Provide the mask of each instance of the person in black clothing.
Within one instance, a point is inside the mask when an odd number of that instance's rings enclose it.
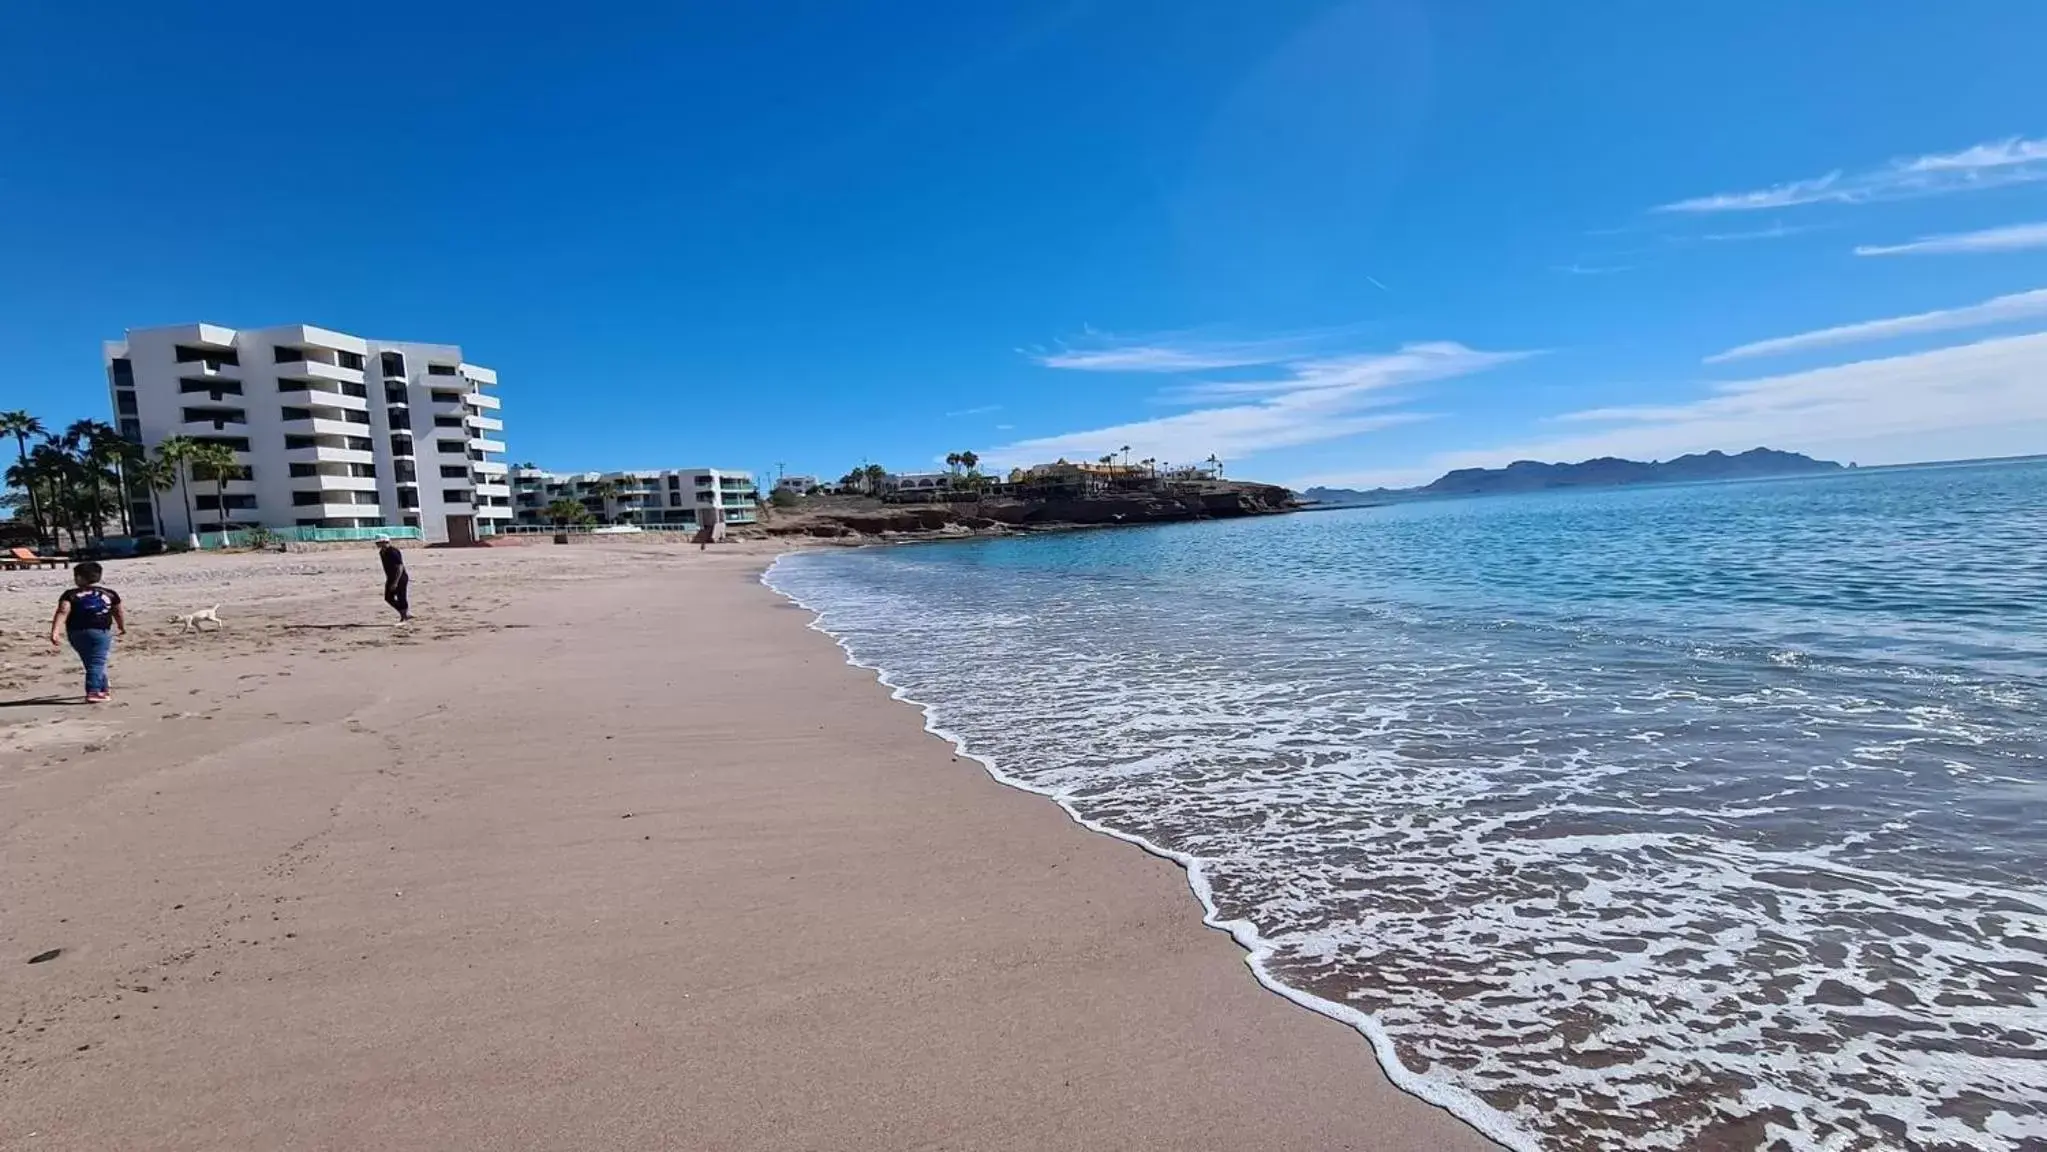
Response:
[[[119,594],[98,584],[103,574],[102,565],[87,560],[74,567],[74,587],[62,593],[51,623],[50,640],[53,647],[60,647],[59,632],[63,632],[84,666],[86,700],[91,703],[103,703],[109,699],[110,691],[107,674],[107,665],[113,649],[116,632],[125,636],[125,620]]]
[[[388,536],[379,536],[377,542],[385,578],[384,591],[384,600],[399,613],[399,623],[409,622],[409,576],[406,570],[402,554]]]

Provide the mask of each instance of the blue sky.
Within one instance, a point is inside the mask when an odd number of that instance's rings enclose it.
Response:
[[[2030,46],[2047,40],[2047,5],[1858,3],[1211,2],[853,3],[525,6],[502,6],[32,5],[12,14],[0,116],[0,407],[28,407],[51,422],[106,414],[98,345],[128,327],[201,320],[246,327],[303,321],[377,337],[453,341],[500,373],[511,456],[562,469],[704,465],[838,474],[866,459],[909,470],[969,447],[999,464],[1120,449],[1174,461],[1220,455],[1232,473],[1295,483],[1421,482],[1451,466],[1772,445],[1869,463],[2047,450],[2047,75]]]

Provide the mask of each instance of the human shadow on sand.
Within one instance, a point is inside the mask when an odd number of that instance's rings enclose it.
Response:
[[[72,697],[52,695],[9,700],[0,700],[0,708],[47,706],[83,706],[88,703],[81,697]]]

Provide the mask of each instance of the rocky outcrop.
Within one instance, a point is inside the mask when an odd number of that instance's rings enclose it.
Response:
[[[1152,524],[1263,515],[1294,511],[1299,505],[1290,491],[1276,486],[1236,482],[1213,482],[1196,486],[1140,492],[1112,492],[1093,496],[1038,500],[992,498],[973,503],[894,505],[861,502],[855,507],[821,506],[782,516],[764,527],[769,536],[803,536],[844,539],[851,543],[869,537],[951,537],[1108,526]]]

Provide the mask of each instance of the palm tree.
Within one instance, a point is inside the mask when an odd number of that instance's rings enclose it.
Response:
[[[229,518],[224,489],[225,480],[239,476],[240,467],[235,460],[234,451],[223,444],[205,443],[196,446],[187,461],[194,479],[210,479],[214,482],[220,537],[220,547],[228,547]]]
[[[160,456],[153,458],[144,457],[129,466],[129,476],[147,490],[151,506],[154,531],[159,536],[163,535],[164,527],[159,495],[177,485],[180,480],[180,473],[175,462]]]
[[[1120,451],[1124,458],[1124,465],[1127,469],[1128,463],[1128,455],[1131,450],[1131,446],[1127,444],[1121,447]]]
[[[958,452],[951,452],[945,458],[945,462],[950,470],[954,473],[957,474],[962,463],[962,454]]]
[[[862,470],[869,495],[877,494],[881,489],[887,475],[886,469],[878,464],[868,464]]]
[[[977,453],[970,451],[965,451],[958,454],[960,464],[970,472],[976,469],[980,459]]]
[[[1146,468],[1148,477],[1155,479],[1157,474],[1157,459],[1154,457],[1148,457],[1139,461],[1140,464]]]
[[[188,481],[188,466],[201,446],[197,441],[182,435],[173,435],[160,442],[157,449],[158,460],[167,465],[176,477],[185,513],[189,545],[195,547],[198,543]]]
[[[1213,468],[1216,477],[1220,478],[1223,474],[1223,465],[1216,455],[1212,454],[1206,460]]]
[[[580,501],[564,496],[552,500],[541,512],[554,525],[581,524],[589,523],[592,518],[591,513]]]
[[[17,463],[26,473],[28,464],[27,438],[31,436],[44,434],[44,427],[40,421],[25,410],[0,412],[0,435],[13,435],[17,446]],[[45,530],[39,497],[34,484],[23,484],[28,496],[32,523],[40,546],[43,542]]]
[[[60,528],[70,533],[74,547],[78,537],[71,492],[77,463],[60,438],[46,434],[44,441],[29,452],[28,466],[48,497],[48,528],[53,543]]]
[[[1115,454],[1111,453],[1102,456],[1098,458],[1097,463],[1104,465],[1113,465]]]
[[[608,520],[612,503],[617,497],[619,493],[618,485],[611,480],[600,480],[592,485],[591,491],[602,503],[604,510],[603,516]]]
[[[65,440],[74,446],[73,450],[82,467],[81,474],[88,485],[91,533],[98,539],[104,539],[105,522],[104,505],[109,480],[113,481],[117,492],[124,493],[116,499],[123,507],[123,521],[125,527],[125,487],[119,470],[121,456],[127,443],[115,428],[101,421],[87,419],[75,422],[66,429]]]

